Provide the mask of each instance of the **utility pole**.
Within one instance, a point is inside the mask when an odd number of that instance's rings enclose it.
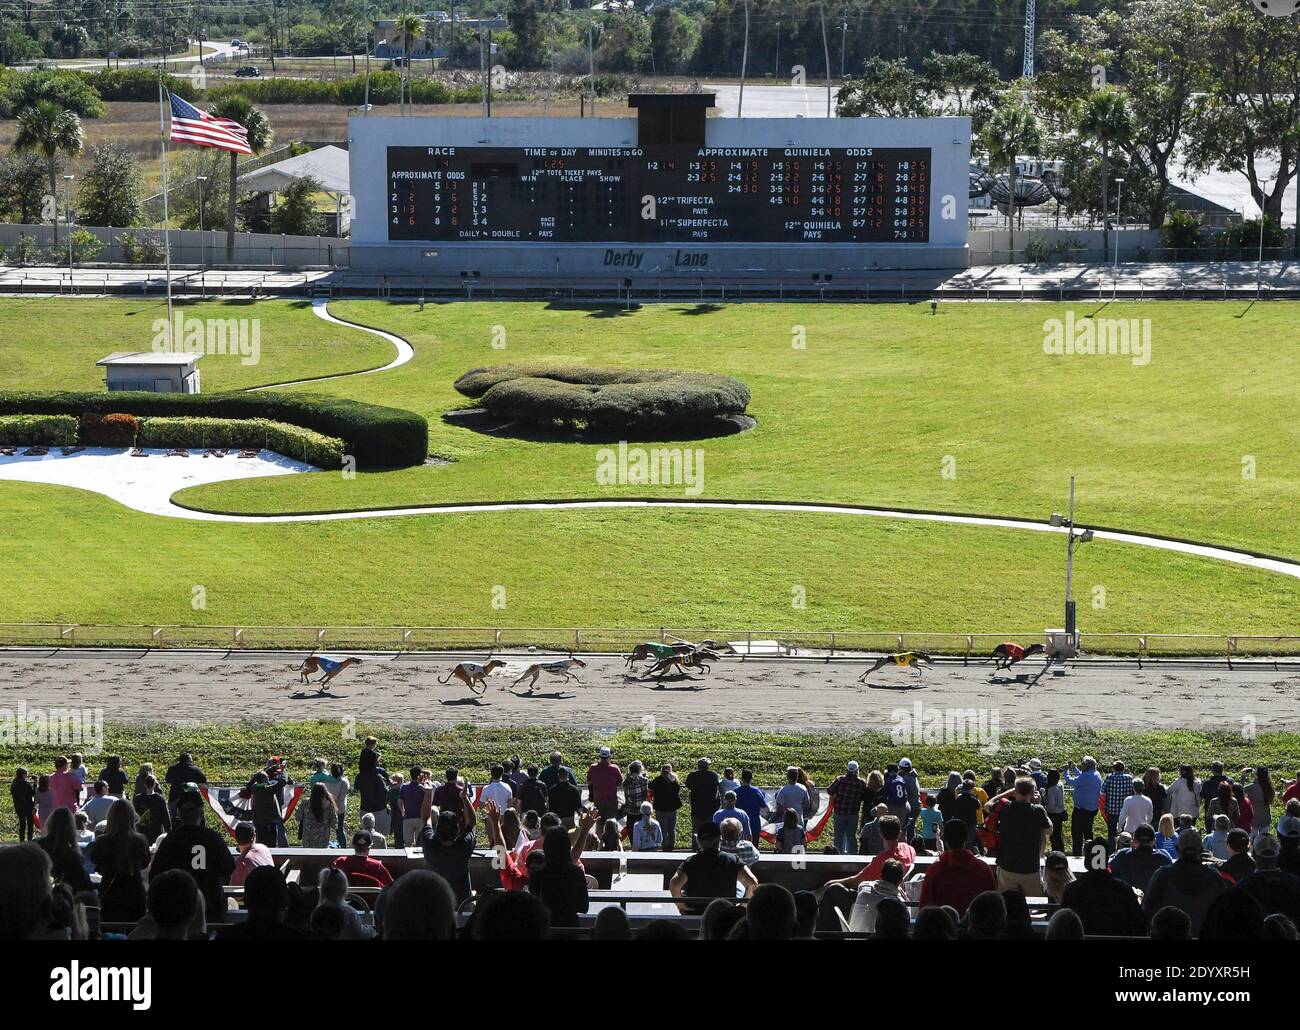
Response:
[[[742,63],[739,88],[737,118],[743,117],[743,104],[745,80],[747,67],[747,58],[749,39],[749,11],[748,0],[744,0],[744,11],[745,25],[742,55]]]
[[[846,48],[847,26],[847,13],[842,13],[842,27],[840,77],[842,81],[845,74]]]
[[[781,20],[778,16],[776,20],[776,37],[775,54],[774,77],[781,78],[780,63],[780,44]]]
[[[1024,51],[1022,73],[1023,77],[1029,78],[1034,76],[1035,56],[1035,40],[1036,0],[1026,0],[1024,31]]]
[[[832,82],[830,72],[829,54],[825,14],[824,3],[819,3],[820,26],[823,45],[826,77],[826,88],[827,92],[826,105],[827,117],[832,117]]]

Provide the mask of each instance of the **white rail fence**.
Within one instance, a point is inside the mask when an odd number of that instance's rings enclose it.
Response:
[[[626,651],[640,641],[711,640],[731,643],[742,656],[766,657],[788,653],[818,657],[913,650],[965,659],[982,658],[1003,641],[1033,642],[1046,640],[1043,630],[959,633],[914,631],[834,631],[675,627],[604,628],[588,627],[519,628],[494,627],[214,625],[122,625],[65,623],[0,623],[0,647],[111,647],[153,649],[299,650],[452,651],[489,652],[534,649],[564,653]],[[1089,655],[1162,656],[1276,657],[1300,655],[1300,635],[1117,633],[1081,633],[1081,651]]]

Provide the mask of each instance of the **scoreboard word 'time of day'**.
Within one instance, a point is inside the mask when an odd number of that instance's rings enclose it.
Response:
[[[928,148],[712,148],[677,146],[606,148],[388,147],[388,238],[393,241],[702,242],[926,243],[929,239],[931,153]]]

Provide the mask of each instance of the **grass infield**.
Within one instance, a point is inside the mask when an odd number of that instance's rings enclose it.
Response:
[[[501,362],[611,365],[738,374],[751,388],[756,429],[736,436],[664,445],[704,448],[703,498],[833,501],[1043,518],[1064,506],[1069,473],[1078,475],[1080,523],[1179,536],[1290,556],[1300,555],[1300,528],[1282,514],[1300,507],[1300,427],[1292,417],[1300,381],[1300,355],[1291,344],[1300,304],[941,305],[937,317],[921,306],[790,305],[601,307],[492,303],[425,305],[349,301],[330,305],[336,315],[399,333],[415,345],[414,361],[385,374],[313,384],[311,390],[414,410],[430,418],[429,450],[454,462],[346,478],[330,472],[180,490],[177,501],[202,509],[254,513],[306,512],[467,501],[683,494],[683,488],[597,483],[598,446],[498,438],[444,423],[441,414],[465,404],[452,385],[465,368]],[[276,526],[205,525],[136,514],[100,497],[60,488],[0,483],[0,620],[129,623],[761,627],[786,630],[994,631],[1059,624],[1063,547],[1059,538],[1018,531],[833,516],[645,510],[483,514]],[[1300,580],[1099,540],[1080,550],[1074,572],[1084,632],[1295,633]],[[147,344],[158,302],[0,300],[0,379],[17,387],[86,386],[97,355]],[[318,321],[303,303],[187,305],[188,312],[263,319],[261,366],[205,358],[205,390],[383,364],[392,350],[373,336]],[[1044,322],[1069,315],[1151,320],[1151,360],[1043,353]],[[194,585],[206,587],[207,609],[191,608]]]

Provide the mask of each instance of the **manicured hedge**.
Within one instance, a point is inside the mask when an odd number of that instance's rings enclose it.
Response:
[[[132,445],[135,441],[139,428],[139,421],[133,414],[116,412],[103,415],[92,413],[82,413],[79,422],[78,439],[82,444],[90,446],[123,447]]]
[[[68,415],[0,415],[0,444],[17,445],[73,445],[77,440],[78,423],[75,417]]]
[[[136,443],[139,447],[226,448],[249,448],[264,449],[323,468],[335,469],[342,466],[345,448],[342,440],[296,426],[264,419],[239,419],[172,417],[149,417],[141,421]]]
[[[345,453],[355,456],[359,468],[401,467],[423,463],[428,451],[427,422],[422,416],[408,411],[311,393],[235,392],[191,395],[119,392],[0,391],[0,414],[104,414],[124,411],[138,417],[179,416],[194,418],[261,419],[290,424],[344,441]]]
[[[468,371],[457,380],[454,387],[465,396],[473,398],[494,417],[506,417],[538,425],[570,425],[603,429],[692,427],[743,414],[751,398],[749,389],[736,378],[712,374],[670,370],[527,365],[486,367]]]

